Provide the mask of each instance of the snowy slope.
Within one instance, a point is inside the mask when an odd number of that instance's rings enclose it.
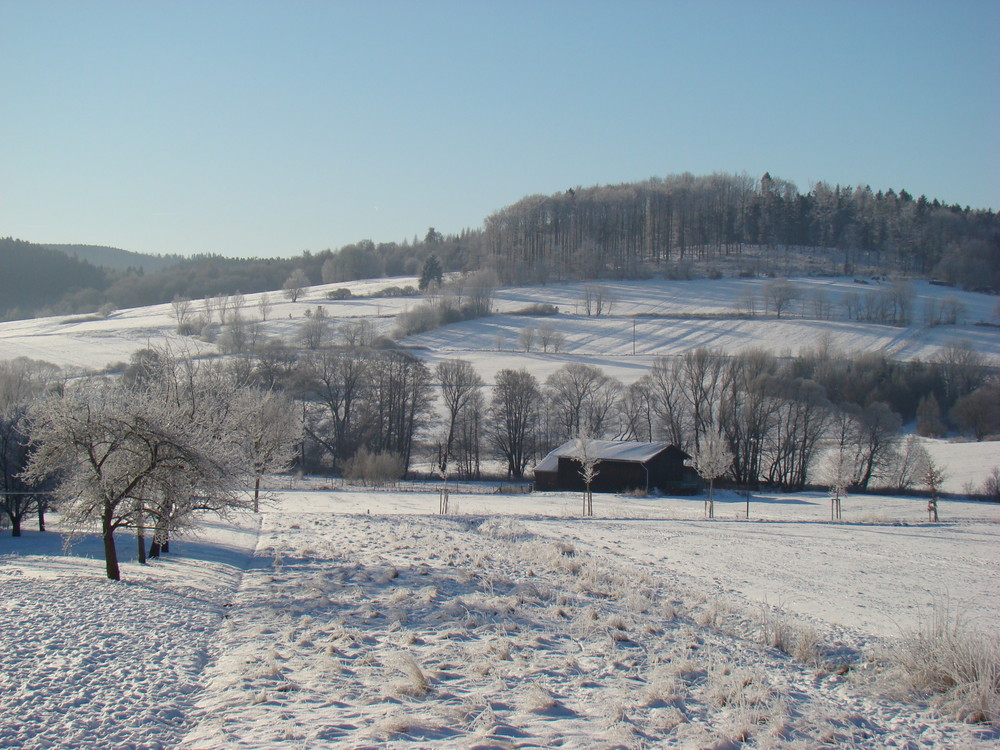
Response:
[[[991,360],[1000,364],[1000,327],[974,324],[994,322],[995,297],[915,282],[914,325],[901,327],[842,320],[838,300],[853,292],[867,293],[878,287],[855,284],[851,279],[793,279],[806,295],[821,288],[831,301],[834,320],[813,320],[809,305],[795,307],[792,317],[737,319],[735,301],[751,292],[762,297],[765,279],[615,282],[606,285],[617,301],[608,316],[586,317],[580,303],[584,284],[566,284],[499,290],[495,306],[498,313],[490,318],[454,324],[407,339],[402,343],[425,349],[428,361],[459,356],[470,360],[489,381],[497,369],[528,362],[541,378],[567,361],[584,361],[607,368],[608,373],[629,381],[639,376],[655,356],[679,354],[702,345],[733,352],[755,347],[793,354],[826,341],[840,351],[884,350],[901,359],[930,359],[951,342],[966,339]],[[211,352],[215,348],[192,337],[177,337],[170,304],[118,311],[106,320],[85,320],[85,316],[48,318],[0,323],[0,358],[27,356],[73,367],[98,369],[127,359],[136,348],[167,343],[195,353]],[[340,321],[369,320],[382,334],[392,331],[395,315],[420,303],[420,298],[361,298],[330,302],[325,293],[334,288],[348,288],[358,297],[391,286],[415,285],[415,279],[406,278],[354,282],[314,287],[294,304],[275,291],[269,294],[274,307],[263,326],[263,335],[293,340],[305,318],[305,312],[323,306],[334,327]],[[548,323],[565,337],[565,350],[559,354],[524,353],[518,350],[518,334],[527,325],[537,326]],[[964,325],[928,327],[921,324],[921,311],[928,300],[942,300],[950,296],[960,300],[967,309]],[[559,306],[559,315],[542,317],[510,314],[536,302]],[[260,295],[246,295],[243,316],[248,319],[259,317],[256,305]]]
[[[734,520],[742,498],[722,497],[720,520],[702,521],[700,498],[653,500],[597,496],[595,520],[578,519],[576,495],[512,497],[457,495],[462,516],[436,516],[437,493],[349,491],[288,491],[254,523],[216,524],[146,569],[127,562],[122,584],[103,581],[98,561],[66,556],[36,532],[20,540],[0,539],[0,647],[5,658],[0,704],[0,746],[126,748],[551,748],[713,747],[988,748],[1000,743],[998,730],[961,722],[900,689],[876,660],[945,595],[992,627],[1000,590],[1000,508],[944,501],[942,524],[923,525],[917,501],[872,497],[845,504],[845,523],[827,523],[823,498],[755,496],[750,523]],[[767,644],[776,627],[802,646],[797,659]],[[96,553],[87,542],[73,554]]]

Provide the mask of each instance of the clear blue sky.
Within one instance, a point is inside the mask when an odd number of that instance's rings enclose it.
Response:
[[[898,189],[976,208],[1000,208],[1000,1],[659,2],[433,1],[183,1],[0,0],[0,234],[38,242],[106,244],[143,252],[276,256],[333,248],[362,239],[397,241],[434,227],[446,234],[481,225],[485,216],[530,194],[679,173],[729,172],[780,176],[807,190],[814,181]]]

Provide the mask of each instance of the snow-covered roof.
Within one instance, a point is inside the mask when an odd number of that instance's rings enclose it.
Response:
[[[665,442],[652,442],[601,440],[591,440],[591,453],[600,460],[611,460],[644,463],[671,445]],[[555,472],[558,468],[558,461],[560,457],[574,457],[578,453],[576,440],[569,440],[548,454],[543,460],[536,465],[535,471],[544,471]]]

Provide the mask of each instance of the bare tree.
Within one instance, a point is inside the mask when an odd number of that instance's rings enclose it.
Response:
[[[342,324],[339,328],[339,333],[345,345],[351,348],[369,348],[373,346],[376,338],[376,330],[371,321],[364,319],[353,322],[349,321]]]
[[[310,282],[304,271],[300,268],[294,270],[283,284],[282,288],[286,297],[292,302],[296,302],[303,294],[305,287],[309,286]]]
[[[694,464],[701,476],[709,481],[709,496],[705,509],[707,518],[714,518],[714,481],[723,476],[732,468],[733,455],[721,433],[717,429],[712,429],[705,434],[701,442],[700,449],[695,458]]]
[[[951,410],[951,417],[960,427],[973,434],[977,441],[982,441],[991,435],[1000,431],[1000,383],[981,386],[970,393],[957,399]]]
[[[763,290],[766,309],[772,310],[778,319],[791,308],[792,303],[800,297],[800,289],[786,279],[778,279],[766,283]]]
[[[262,321],[266,322],[268,316],[273,309],[273,305],[269,294],[265,292],[260,295],[257,302],[257,307]]]
[[[229,296],[220,294],[215,299],[215,305],[219,313],[220,324],[224,325],[228,322],[230,309],[231,300]]]
[[[884,402],[874,402],[863,409],[858,418],[856,438],[856,462],[858,473],[855,484],[866,491],[871,480],[887,466],[898,438],[898,434],[901,424],[901,418]]]
[[[603,314],[610,315],[614,305],[614,297],[608,288],[602,285],[588,284],[584,286],[582,298],[583,309],[586,315],[599,317]]]
[[[214,314],[216,307],[216,299],[210,296],[206,296],[202,302],[205,318],[205,323],[210,324],[213,322]]]
[[[949,402],[953,403],[963,396],[971,393],[984,384],[988,373],[986,357],[967,340],[951,341],[939,354],[936,360],[940,366]]]
[[[526,370],[503,369],[497,373],[487,426],[487,433],[490,441],[506,462],[508,476],[519,479],[523,477],[525,468],[534,455],[535,444],[538,436],[540,402],[542,397],[537,379]]]
[[[191,302],[189,299],[176,295],[171,304],[173,314],[175,318],[177,331],[182,334],[186,329],[191,312]]]
[[[920,440],[916,435],[910,435],[894,453],[889,464],[891,472],[892,483],[896,490],[902,492],[910,489],[922,480],[926,472],[927,463],[930,459],[927,450],[921,445]]]
[[[438,458],[438,467],[440,472],[446,472],[448,461],[452,456],[453,444],[458,426],[466,409],[468,409],[475,395],[483,385],[482,379],[475,371],[471,364],[465,360],[455,359],[440,362],[435,369],[435,374],[440,383],[442,400],[445,408],[447,423]]]
[[[528,324],[520,332],[518,338],[518,342],[523,351],[530,352],[534,346],[536,335],[536,328],[532,325]]]
[[[923,478],[923,482],[927,487],[930,493],[928,501],[928,515],[929,521],[935,522],[939,522],[938,504],[940,491],[946,476],[945,472],[932,459],[928,458]]]
[[[468,275],[463,281],[466,291],[468,314],[472,317],[483,317],[491,315],[497,286],[499,282],[496,272],[491,269],[482,269]]]
[[[681,358],[656,357],[650,370],[640,379],[646,383],[650,393],[651,405],[655,415],[654,436],[661,436],[676,447],[684,447],[688,412],[683,392],[681,369],[684,363]]]
[[[547,353],[554,343],[555,330],[552,324],[548,322],[544,322],[538,328],[538,339],[544,353]]]
[[[574,435],[585,434],[599,436],[605,432],[613,415],[622,386],[620,382],[606,375],[598,367],[574,362],[563,366],[546,379],[546,388],[549,398],[550,408],[562,436],[567,439]]]
[[[585,433],[579,436],[574,440],[573,455],[580,465],[580,475],[584,484],[583,506],[582,515],[587,516],[593,516],[592,482],[599,473],[597,466],[600,462],[595,442]]]
[[[315,314],[311,315],[308,319],[304,321],[299,331],[299,338],[308,349],[315,350],[321,347],[328,336],[330,324],[326,314],[325,309],[321,306],[317,306]]]

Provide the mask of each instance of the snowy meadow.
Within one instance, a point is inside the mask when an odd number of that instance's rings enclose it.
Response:
[[[715,491],[715,519],[704,518],[704,497],[595,495],[593,517],[581,518],[579,493],[498,494],[494,483],[454,485],[448,514],[439,514],[439,484],[433,480],[369,487],[317,477],[273,477],[261,511],[206,517],[171,543],[170,553],[140,566],[130,534],[117,536],[122,581],[105,579],[100,535],[51,513],[47,531],[0,538],[0,747],[21,748],[735,748],[987,748],[1000,746],[997,693],[1000,592],[1000,505],[965,500],[961,494],[1000,466],[1000,442],[921,441],[946,474],[939,522],[928,522],[927,498],[873,494],[844,496],[842,519],[830,522],[830,494]],[[757,346],[787,355],[824,344],[842,351],[885,351],[900,359],[931,359],[956,339],[966,340],[992,364],[1000,363],[1000,337],[992,297],[915,283],[915,310],[936,309],[952,296],[965,312],[951,325],[889,325],[817,318],[803,305],[782,317],[740,315],[735,302],[762,293],[760,280],[614,283],[612,312],[590,317],[581,311],[581,284],[498,291],[493,316],[445,326],[403,339],[427,364],[462,357],[489,382],[503,367],[528,367],[540,380],[569,361],[593,364],[628,384],[656,358],[710,345],[734,353]],[[43,319],[0,324],[0,358],[33,357],[71,369],[112,369],[139,348],[163,342],[206,358],[219,350],[213,342],[176,334],[175,311],[165,305],[117,312],[106,319]],[[412,280],[346,283],[354,299],[329,300],[330,287],[312,287],[297,303],[276,297],[261,333],[291,339],[317,307],[336,323],[364,321],[383,334],[420,299],[361,296]],[[834,308],[859,287],[852,279],[795,279]],[[523,351],[524,327],[549,323],[561,336],[558,351]],[[558,305],[559,314],[533,317],[524,310],[540,303]]]

